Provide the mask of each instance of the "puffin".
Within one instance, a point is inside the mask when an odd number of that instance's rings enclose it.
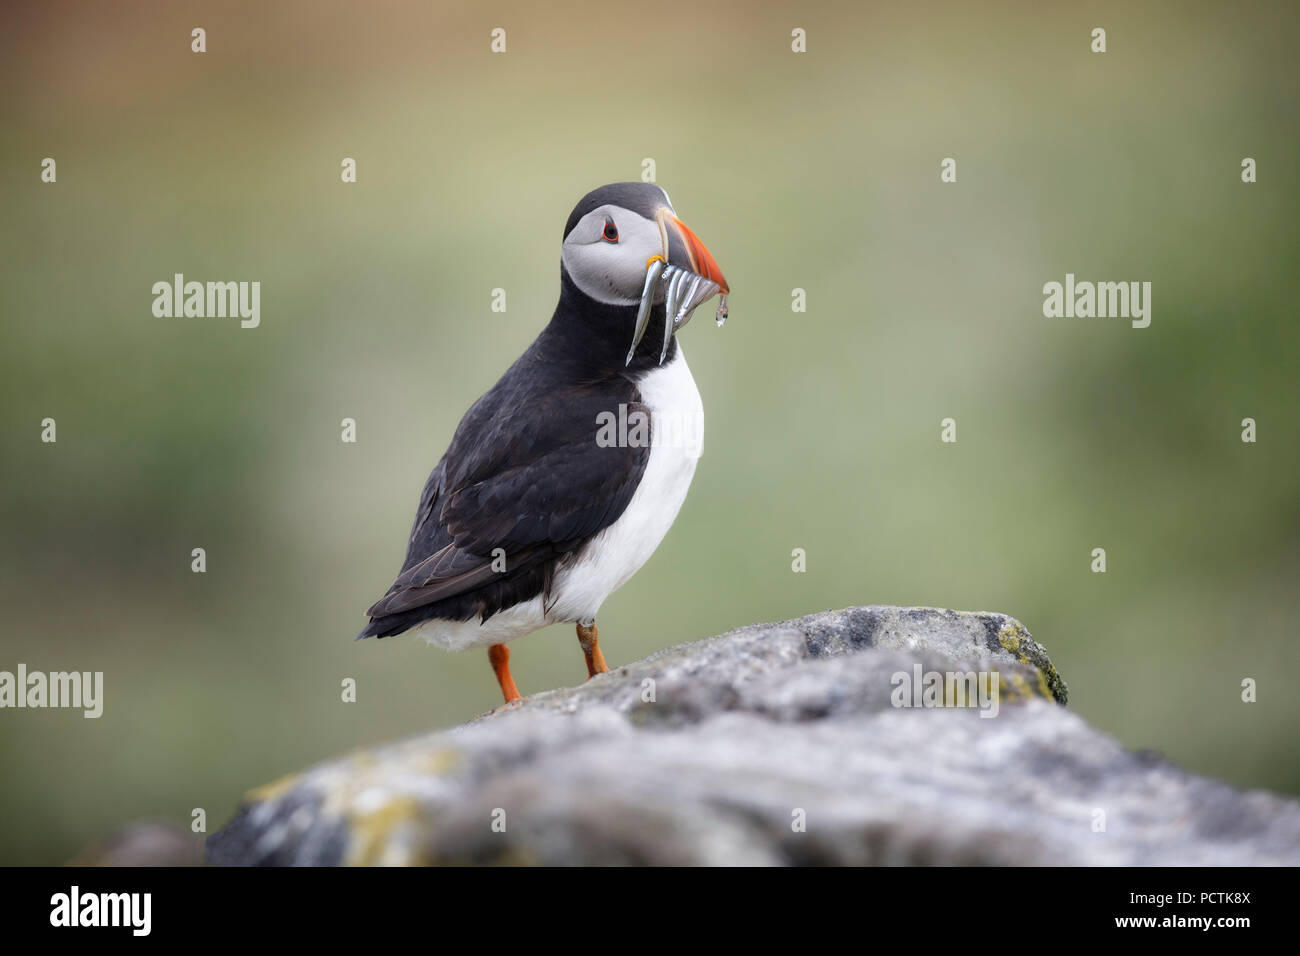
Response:
[[[423,487],[400,572],[388,591],[365,612],[370,621],[356,638],[384,638],[409,631],[447,652],[484,647],[507,705],[522,699],[509,668],[509,642],[552,624],[573,623],[590,679],[609,670],[599,644],[596,617],[605,600],[637,572],[661,543],[683,504],[701,453],[703,403],[676,336],[700,304],[718,295],[717,324],[726,320],[728,284],[705,244],[678,217],[666,191],[653,183],[623,182],[598,187],[576,203],[563,229],[559,300],[549,323],[493,387],[471,405]]]

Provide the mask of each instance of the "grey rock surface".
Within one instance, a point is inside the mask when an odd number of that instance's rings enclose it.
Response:
[[[752,626],[664,650],[576,687],[541,693],[457,727],[339,758],[251,792],[229,825],[208,840],[209,861],[234,865],[443,864],[825,864],[1236,865],[1300,863],[1300,804],[1273,794],[1242,791],[1187,773],[1156,755],[1130,752],[1065,709],[1067,689],[1045,652],[1018,621],[1000,614],[871,606]],[[926,697],[917,678],[929,672],[958,675]],[[965,700],[958,691],[982,681],[985,697]]]

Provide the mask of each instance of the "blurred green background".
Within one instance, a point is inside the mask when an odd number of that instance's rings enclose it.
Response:
[[[1015,614],[1050,650],[1080,715],[1122,740],[1240,785],[1297,792],[1299,499],[1297,495],[1297,4],[915,5],[892,11],[859,4],[491,4],[291,2],[31,5],[3,13],[3,283],[0,669],[104,670],[106,712],[0,711],[0,863],[57,863],[125,821],[154,815],[187,824],[195,806],[218,828],[247,789],[346,749],[464,720],[500,702],[484,653],[449,656],[406,637],[353,644],[365,609],[397,572],[421,486],[463,412],[542,328],[555,305],[561,228],[576,199],[602,182],[638,178],[648,156],[681,215],[715,253],[733,287],[730,323],[693,322],[682,338],[707,408],[706,450],[682,515],[654,558],[601,612],[602,643],[612,664],[741,624],[861,603],[921,604]],[[1152,281],[1152,326],[1138,331],[1119,319],[1044,319],[1041,286],[1069,272],[1082,279]],[[194,280],[260,280],[262,327],[243,331],[235,320],[155,319],[150,286],[179,272]],[[513,670],[524,693],[579,682],[583,660],[567,625],[513,644]],[[340,183],[341,158],[358,159],[359,183]],[[1259,702],[1240,703],[1241,678],[1259,680]],[[1089,52],[1092,27],[1108,29],[1108,53]],[[959,443],[940,443],[940,419],[956,418]],[[940,184],[941,158],[957,159],[958,183]],[[489,31],[506,28],[508,53],[489,53]],[[341,418],[358,420],[358,444],[340,442]],[[1239,181],[1244,156],[1259,161],[1258,184]],[[1108,573],[1090,573],[1092,548],[1107,548]],[[207,548],[208,573],[190,573],[193,547]],[[57,159],[57,184],[39,182],[43,157]],[[207,29],[207,54],[189,52],[194,26]],[[342,678],[357,678],[359,701],[340,702]],[[58,444],[40,443],[44,417],[57,419]],[[807,30],[807,54],[790,52],[791,28]],[[807,313],[790,312],[792,288],[807,289]],[[1258,420],[1258,444],[1240,442],[1246,416]],[[808,573],[790,572],[794,547],[807,549]],[[492,288],[507,289],[508,312],[490,311]]]

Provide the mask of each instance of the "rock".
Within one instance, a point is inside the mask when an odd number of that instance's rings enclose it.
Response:
[[[208,840],[209,861],[218,864],[580,864],[741,865],[814,864],[1086,864],[1119,865],[1300,863],[1300,804],[1268,793],[1245,793],[1188,773],[1150,753],[1131,753],[1066,710],[1067,689],[1045,652],[1018,621],[1000,614],[871,606],[742,628],[724,635],[673,647],[575,687],[541,693],[457,728],[338,758],[250,793],[232,821]],[[985,707],[911,707],[917,676],[928,671],[984,674]],[[958,703],[957,689],[949,685],[932,702]]]

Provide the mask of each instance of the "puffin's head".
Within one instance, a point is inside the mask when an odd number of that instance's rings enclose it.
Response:
[[[714,295],[723,294],[717,313],[719,324],[725,319],[728,284],[706,246],[676,215],[666,192],[657,185],[639,182],[608,184],[587,194],[573,210],[566,225],[562,249],[562,265],[580,291],[597,302],[617,306],[639,306],[627,362],[631,360],[649,322],[651,307],[664,302],[667,317],[660,362],[666,354],[670,337],[688,321],[694,309]]]

